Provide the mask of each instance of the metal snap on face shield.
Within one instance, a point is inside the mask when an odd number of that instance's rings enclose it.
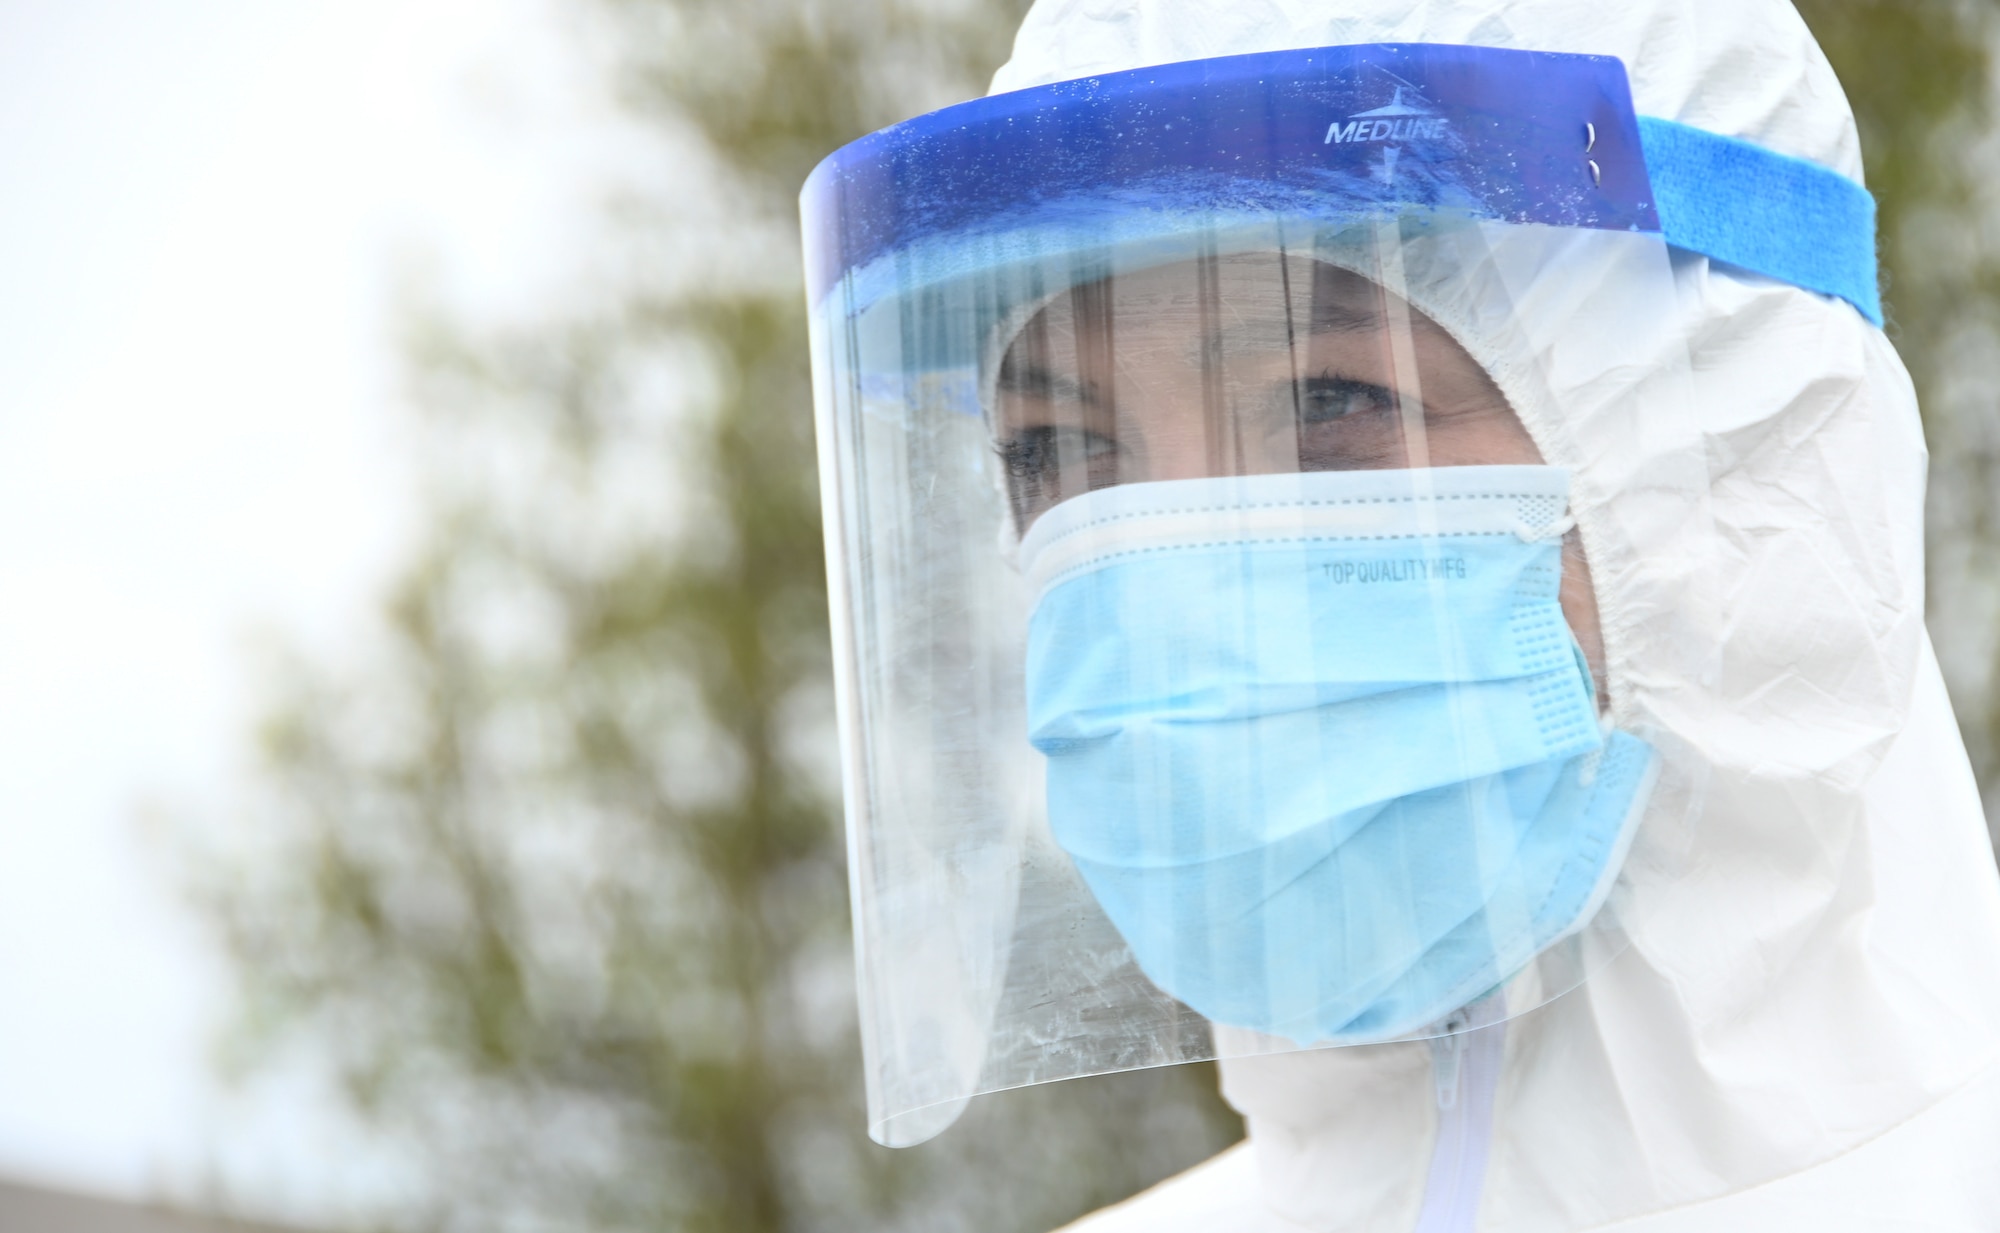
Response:
[[[891,1146],[932,1137],[979,1091],[1220,1056],[1448,1035],[1525,1011],[1572,988],[1619,950],[1630,878],[1672,876],[1700,778],[1665,732],[1673,681],[1702,679],[1715,648],[1673,633],[1705,586],[1707,474],[1690,407],[1673,277],[1622,68],[1615,60],[1441,46],[1368,46],[1279,53],[1159,67],[988,98],[911,121],[842,150],[817,169],[803,196],[870,1133]],[[1681,662],[1630,665],[1621,653],[1640,627]]]

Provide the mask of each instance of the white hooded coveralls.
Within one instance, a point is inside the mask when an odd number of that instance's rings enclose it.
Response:
[[[1296,1233],[1303,1230],[1685,1233],[2000,1230],[2000,895],[1975,786],[1923,622],[1924,446],[1911,382],[1886,337],[1846,303],[1677,253],[1676,266],[1716,520],[1720,665],[1714,680],[1676,683],[1699,713],[1696,738],[1711,771],[1692,861],[1633,931],[1631,948],[1580,988],[1536,1012],[1475,1034],[1439,1059],[1421,1042],[1223,1061],[1223,1094],[1247,1119],[1249,1142],[1073,1229],[1081,1233]],[[992,88],[998,92],[1153,64],[1278,49],[1379,42],[1455,43],[1618,56],[1628,67],[1638,112],[1757,143],[1862,178],[1852,113],[1827,62],[1792,6],[1773,0],[1038,0]],[[1644,675],[1642,651],[1609,672]]]

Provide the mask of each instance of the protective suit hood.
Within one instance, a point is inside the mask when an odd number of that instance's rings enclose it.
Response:
[[[1721,652],[1707,680],[1654,680],[1642,645],[1613,667],[1627,687],[1671,695],[1710,772],[1687,870],[1655,886],[1625,953],[1574,993],[1438,1058],[1419,1043],[1225,1061],[1224,1093],[1249,1121],[1250,1144],[1082,1227],[1088,1229],[1462,1229],[1994,1228],[2000,1175],[1985,1158],[2000,1135],[2000,904],[1979,801],[1923,622],[1924,447],[1910,378],[1883,333],[1847,304],[1683,253],[1675,264],[1715,523],[1713,639]],[[1861,178],[1855,123],[1832,71],[1796,12],[1781,0],[1601,3],[1548,0],[1041,0],[1028,15],[995,92],[1173,61],[1291,48],[1378,42],[1454,43],[1617,56],[1628,66],[1638,113],[1739,138]],[[1596,584],[1608,610],[1643,580],[1609,571]]]

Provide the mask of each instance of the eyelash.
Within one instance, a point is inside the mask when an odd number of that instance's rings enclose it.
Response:
[[[1039,426],[1025,429],[1015,436],[995,444],[994,449],[1002,461],[1011,480],[1023,482],[1040,478],[1054,472],[1058,465],[1057,441],[1060,435],[1075,434],[1080,430],[1050,426]],[[1096,433],[1082,432],[1085,439],[1085,460],[1094,462],[1108,452],[1115,452],[1118,448],[1117,443]]]
[[[1307,425],[1329,423],[1365,413],[1391,413],[1397,409],[1397,399],[1391,391],[1381,386],[1336,375],[1330,372],[1305,379],[1300,388],[1300,418]],[[1335,400],[1342,409],[1333,414],[1323,414],[1321,403]],[[1357,408],[1353,404],[1357,398],[1366,399],[1370,406]]]
[[[1052,468],[1053,460],[1050,456],[1053,439],[1052,431],[1044,429],[1031,429],[995,444],[993,449],[1004,465],[1008,478],[1016,484],[1039,478]]]

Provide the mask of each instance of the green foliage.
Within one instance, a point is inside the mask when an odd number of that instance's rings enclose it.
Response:
[[[1948,125],[1984,120],[1990,55],[1985,39],[1986,6],[1950,0],[1799,0],[1798,7],[1846,88],[1860,132],[1870,186],[1882,207],[1887,264],[1895,271],[1904,248],[1898,224],[1915,210],[1940,203],[1964,203],[1974,189],[1964,164],[1940,157],[1935,139]]]
[[[392,600],[377,658],[359,667],[293,666],[265,737],[273,795],[260,855],[212,892],[266,1044],[304,1035],[333,1056],[356,1108],[421,1159],[428,1208],[406,1222],[455,1229],[565,1228],[735,1233],[805,1229],[1044,1230],[1208,1155],[1240,1133],[1201,1067],[988,1098],[939,1143],[895,1154],[865,1141],[830,716],[826,604],[794,202],[808,169],[835,146],[907,115],[979,92],[1022,5],[790,0],[606,0],[623,97],[715,185],[719,219],[672,199],[628,211],[635,264],[670,251],[669,269],[640,268],[581,311],[474,338],[434,318],[413,333],[410,368],[426,418],[430,529]]]

